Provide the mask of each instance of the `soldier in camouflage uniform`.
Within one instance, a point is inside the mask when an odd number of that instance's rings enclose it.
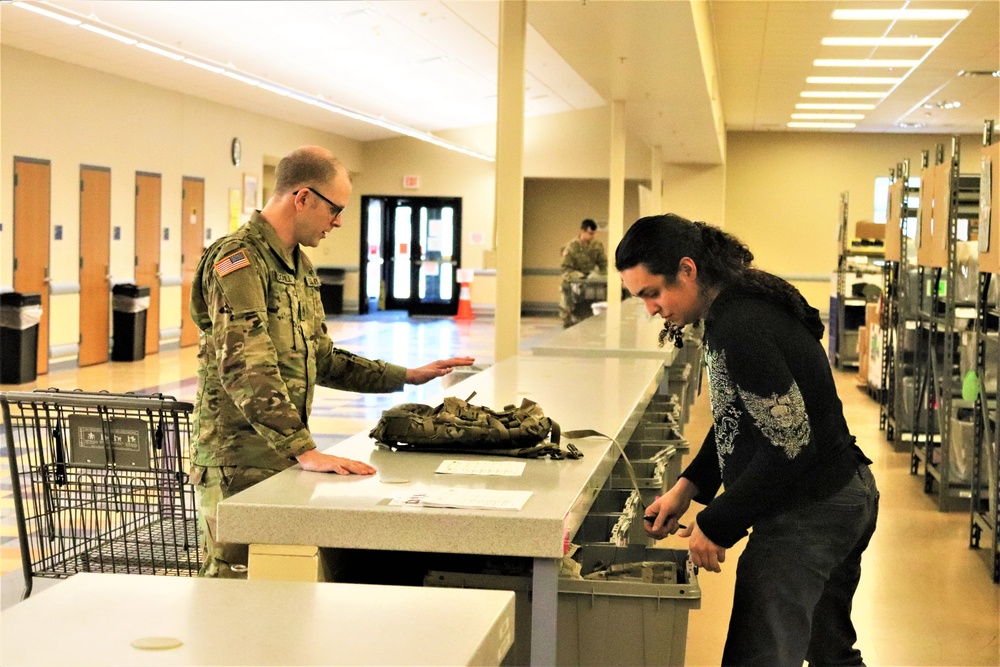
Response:
[[[574,296],[571,290],[571,280],[583,278],[593,273],[607,274],[607,253],[602,243],[595,239],[598,224],[590,219],[584,219],[581,224],[578,238],[572,240],[562,249],[562,280],[560,304],[560,316],[566,328],[580,321],[574,314]]]
[[[215,539],[217,503],[297,463],[305,470],[368,475],[377,471],[366,463],[319,452],[307,424],[316,385],[361,392],[392,392],[445,375],[455,367],[474,363],[468,356],[439,360],[415,369],[374,361],[334,348],[327,331],[317,275],[300,245],[315,247],[333,228],[338,227],[352,188],[348,172],[327,150],[319,147],[303,147],[282,159],[277,167],[275,192],[267,204],[237,231],[216,241],[202,256],[193,281],[190,311],[199,329],[199,379],[194,418],[194,452],[191,475],[198,493],[200,530],[203,547],[202,576],[245,578],[248,547],[218,543]]]

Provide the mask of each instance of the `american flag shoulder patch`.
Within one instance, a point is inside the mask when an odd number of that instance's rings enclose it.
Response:
[[[222,277],[238,269],[250,266],[249,260],[245,250],[239,250],[214,263],[214,269],[218,276]]]

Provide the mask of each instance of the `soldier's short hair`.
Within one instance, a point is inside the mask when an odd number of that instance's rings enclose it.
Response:
[[[282,194],[301,186],[325,184],[331,181],[341,172],[346,172],[343,166],[338,160],[321,149],[314,147],[304,147],[296,150],[282,158],[279,162],[275,174],[275,194]]]
[[[598,227],[597,223],[591,219],[584,219],[581,223],[580,228],[581,230],[596,231]]]

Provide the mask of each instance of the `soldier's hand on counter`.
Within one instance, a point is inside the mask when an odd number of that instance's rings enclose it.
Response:
[[[366,463],[346,458],[321,453],[315,449],[311,449],[296,457],[298,462],[303,470],[319,472],[331,472],[343,475],[370,475],[378,472],[375,468]]]
[[[407,369],[405,381],[407,384],[420,385],[434,379],[451,373],[455,367],[470,366],[476,361],[473,357],[454,357],[449,359],[437,360],[426,365],[418,368]]]

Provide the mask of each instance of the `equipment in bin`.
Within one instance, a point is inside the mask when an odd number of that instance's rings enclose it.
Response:
[[[194,490],[188,478],[191,405],[160,394],[148,395],[50,390],[0,393],[25,587],[22,599],[31,594],[32,577],[64,578],[78,572],[105,572],[186,576],[196,576],[200,567]]]
[[[560,429],[557,423],[545,416],[540,405],[524,398],[520,407],[509,405],[499,411],[468,403],[475,396],[474,392],[468,398],[446,397],[441,405],[435,407],[414,403],[401,404],[384,411],[379,421],[369,435],[380,444],[395,451],[440,451],[536,458],[547,456],[554,459],[578,459],[584,455],[573,445],[569,444],[565,453],[560,446]]]
[[[594,315],[593,303],[607,303],[607,276],[595,276],[597,277],[567,278],[564,282],[564,293],[570,313],[570,320],[573,325]]]

